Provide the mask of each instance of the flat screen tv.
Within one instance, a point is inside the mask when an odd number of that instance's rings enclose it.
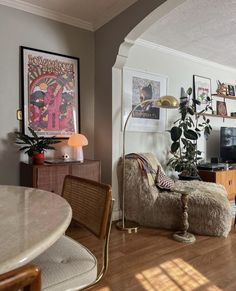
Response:
[[[220,132],[220,154],[222,161],[226,162],[231,162],[235,163],[236,161],[236,127],[221,127]]]

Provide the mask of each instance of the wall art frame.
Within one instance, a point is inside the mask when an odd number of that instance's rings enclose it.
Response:
[[[236,90],[235,92],[236,89],[236,86],[232,84],[226,84],[226,95],[228,96],[235,97],[236,98],[235,94]]]
[[[23,114],[22,125],[22,133],[29,134],[28,126],[30,127],[40,136],[62,138],[68,138],[71,134],[80,132],[80,102],[79,93],[80,87],[79,82],[80,78],[79,71],[79,58],[42,50],[21,46],[20,49],[21,53],[22,107]]]
[[[217,101],[216,104],[216,111],[217,115],[219,115],[223,117],[227,116],[227,109],[226,102],[224,101]]]
[[[212,93],[211,88],[211,80],[210,78],[197,75],[193,75],[193,98],[201,102],[201,104],[199,105],[195,104],[195,109],[196,113],[200,113],[201,111],[205,109],[206,105],[211,105],[212,103],[212,101],[209,101],[207,97],[211,98],[209,99],[211,100],[212,99],[211,96]]]
[[[160,75],[135,69],[128,67],[124,67],[123,72],[123,104],[122,125],[122,129],[129,114],[134,107],[144,100],[151,99],[158,99],[162,96],[167,95],[167,91],[168,77]],[[166,109],[154,107],[148,103],[148,106],[140,106],[135,110],[130,119],[127,125],[127,131],[152,132],[161,132],[165,130],[166,118]]]

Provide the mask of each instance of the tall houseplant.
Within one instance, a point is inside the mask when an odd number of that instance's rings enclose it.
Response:
[[[46,138],[46,137],[41,136],[39,137],[34,130],[29,127],[28,128],[29,130],[32,135],[33,136],[30,136],[20,132],[15,132],[16,138],[16,144],[20,145],[21,146],[20,151],[24,151],[32,160],[34,164],[43,164],[44,160],[44,152],[47,150],[55,150],[55,149],[52,145],[60,142],[60,140],[56,140],[55,137]]]
[[[210,124],[210,120],[203,114],[209,110],[213,111],[210,103],[211,99],[209,96],[206,98],[207,102],[205,107],[200,113],[195,113],[195,109],[196,105],[200,105],[202,103],[200,101],[191,97],[192,93],[192,88],[187,89],[187,96],[181,96],[180,101],[179,109],[180,117],[175,121],[173,126],[170,131],[172,143],[171,146],[171,151],[172,157],[168,160],[168,165],[176,171],[180,173],[180,178],[198,178],[198,172],[197,165],[201,157],[202,152],[198,150],[197,145],[198,140],[201,136],[202,132],[207,138],[212,129]]]

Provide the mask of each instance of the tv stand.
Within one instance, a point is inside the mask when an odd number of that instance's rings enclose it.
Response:
[[[228,194],[228,199],[233,201],[236,195],[236,169],[227,169],[229,170],[223,169],[225,170],[199,170],[199,174],[202,180],[208,182],[212,182],[223,185],[225,187]]]

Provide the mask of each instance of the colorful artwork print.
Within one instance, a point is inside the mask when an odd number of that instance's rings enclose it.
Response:
[[[207,102],[207,96],[209,96],[209,88],[203,87],[198,87],[197,90],[197,95],[198,99],[202,104],[206,104]]]
[[[27,131],[27,127],[30,127],[40,135],[64,137],[70,136],[73,133],[78,132],[78,59],[63,56],[35,50],[24,48],[23,56],[24,60],[24,111],[25,131]]]
[[[194,99],[195,99],[201,102],[201,104],[197,105],[196,106],[196,112],[201,112],[205,108],[207,104],[212,103],[208,99],[209,96],[211,99],[211,79],[204,77],[196,75],[193,75],[193,93]]]
[[[145,79],[137,77],[133,77],[132,84],[132,108],[133,108],[141,102],[148,100],[156,99],[160,98],[160,81]],[[155,119],[159,119],[160,117],[160,109],[156,107],[154,107],[152,102],[146,102],[148,103],[141,104],[137,107],[135,111],[133,112],[132,117],[139,118]]]

